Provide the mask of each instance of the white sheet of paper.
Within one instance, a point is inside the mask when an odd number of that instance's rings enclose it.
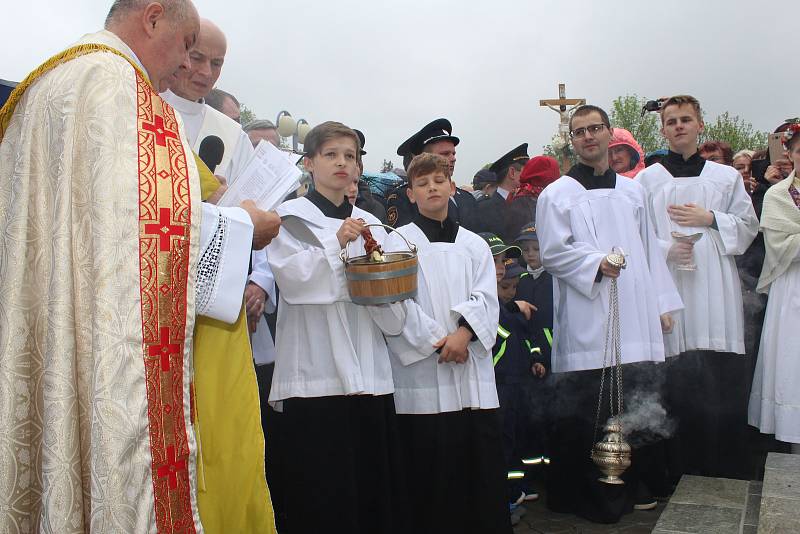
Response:
[[[304,156],[303,154],[297,154],[293,152],[289,152],[291,153],[287,153],[287,155],[294,165],[296,165],[301,161]]]
[[[242,201],[249,199],[254,201],[258,208],[264,210],[273,210],[282,203],[286,196],[299,187],[302,173],[286,154],[267,141],[263,140],[257,146],[253,156],[240,175],[231,183],[219,202],[218,206],[229,207],[235,207],[240,205]]]

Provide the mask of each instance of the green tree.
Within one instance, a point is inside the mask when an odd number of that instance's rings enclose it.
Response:
[[[243,126],[257,119],[256,114],[243,103],[240,106],[240,122]]]
[[[766,147],[767,143],[767,133],[753,129],[752,124],[741,119],[738,115],[731,117],[727,111],[721,115],[713,122],[706,122],[704,131],[700,136],[699,142],[702,143],[706,141],[722,141],[727,142],[735,153],[743,149],[750,149],[755,150]]]
[[[660,132],[659,116],[655,113],[646,113],[642,116],[642,108],[647,100],[634,95],[620,96],[613,101],[610,115],[611,127],[620,127],[628,130],[638,142],[645,153],[662,148],[665,144]]]

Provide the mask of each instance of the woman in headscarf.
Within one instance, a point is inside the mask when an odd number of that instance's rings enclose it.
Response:
[[[524,226],[529,222],[535,219],[536,207],[536,200],[545,187],[559,178],[561,174],[558,162],[554,158],[547,156],[536,156],[527,161],[520,174],[520,187],[507,198],[506,229],[503,237],[509,241],[514,240]]]
[[[645,158],[644,153],[641,147],[630,132],[623,128],[614,127],[612,139],[608,146],[609,154],[609,165],[616,173],[629,178],[634,178],[641,170],[645,168]]]

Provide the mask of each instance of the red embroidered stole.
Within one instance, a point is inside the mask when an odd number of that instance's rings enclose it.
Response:
[[[174,110],[161,99],[137,71],[137,111],[138,137],[140,281],[143,345],[143,355],[145,367],[156,522],[159,533],[195,533],[191,502],[191,488],[188,469],[190,451],[184,413],[184,352],[186,339],[187,283],[189,265],[191,209],[189,174],[185,153],[180,139]]]

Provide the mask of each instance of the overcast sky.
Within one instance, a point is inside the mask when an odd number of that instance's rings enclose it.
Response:
[[[366,170],[378,170],[384,157],[400,163],[395,150],[404,139],[434,118],[448,117],[462,142],[458,147],[457,182],[468,183],[476,170],[522,142],[530,143],[530,156],[537,155],[557,130],[558,114],[537,104],[540,98],[557,98],[557,83],[567,83],[567,97],[581,97],[606,108],[617,95],[634,94],[650,97],[689,92],[699,98],[710,120],[726,110],[739,115],[759,129],[772,130],[785,118],[800,115],[797,26],[800,22],[799,0],[673,0],[665,3],[636,0],[491,0],[294,0],[196,0],[199,13],[217,23],[228,36],[228,54],[218,86],[234,94],[260,117],[273,120],[282,108],[312,124],[337,119],[366,133]],[[0,78],[19,81],[38,64],[87,33],[100,29],[111,1],[96,0],[62,1],[36,0],[14,3],[14,13],[0,35],[3,53]]]

